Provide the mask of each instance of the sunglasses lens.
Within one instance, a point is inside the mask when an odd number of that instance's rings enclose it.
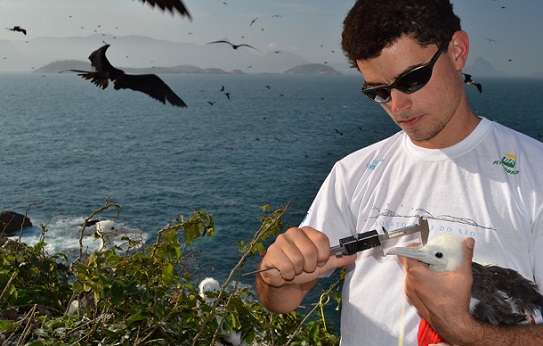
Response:
[[[362,92],[373,101],[377,103],[388,103],[391,99],[391,89],[394,88],[405,94],[410,94],[415,92],[424,87],[429,81],[431,79],[433,67],[438,58],[445,49],[447,45],[448,41],[441,42],[441,44],[439,49],[429,62],[412,70],[407,72],[396,79],[396,81],[388,86],[381,86],[373,88],[370,87],[365,83],[362,89]]]
[[[395,82],[395,88],[404,93],[410,94],[420,89],[426,85],[430,79],[432,75],[432,70],[433,64],[431,65],[425,65],[406,74],[400,78]]]
[[[362,92],[369,98],[373,101],[379,103],[385,103],[389,101],[390,101],[390,90],[387,88],[371,88],[369,89],[362,89]]]

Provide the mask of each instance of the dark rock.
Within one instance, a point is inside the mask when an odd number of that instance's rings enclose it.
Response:
[[[14,235],[19,231],[27,227],[33,227],[32,223],[29,218],[25,216],[9,210],[5,210],[0,213],[0,234],[5,234],[6,236],[10,236]]]

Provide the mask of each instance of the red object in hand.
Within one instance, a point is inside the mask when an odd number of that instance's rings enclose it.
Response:
[[[425,319],[422,319],[419,325],[418,334],[417,338],[419,346],[426,346],[434,344],[445,343],[444,339],[439,336],[427,322]]]

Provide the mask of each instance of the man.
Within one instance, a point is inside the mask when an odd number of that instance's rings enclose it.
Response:
[[[471,317],[468,309],[472,279],[470,259],[512,268],[539,283],[543,283],[543,177],[543,146],[540,142],[476,115],[467,102],[462,72],[469,54],[469,40],[448,0],[358,0],[344,21],[343,48],[349,60],[358,68],[365,80],[362,92],[383,108],[402,130],[393,136],[355,152],[336,163],[320,190],[300,228],[292,228],[278,237],[261,262],[260,268],[275,268],[258,274],[256,285],[263,304],[273,311],[283,313],[294,310],[317,281],[335,268],[348,266],[343,289],[341,326],[342,345],[379,345],[416,344],[418,327],[422,317],[450,344],[461,345],[543,345],[543,325],[502,327],[483,324]],[[380,257],[377,251],[371,250],[340,258],[329,256],[329,247],[338,244],[340,238],[383,227],[390,231],[417,222],[420,215],[429,220],[431,238],[444,232],[453,232],[464,236],[465,264],[451,273],[435,273],[417,261],[403,259],[401,266],[395,257]],[[416,237],[399,240],[394,246],[403,246],[416,241]]]

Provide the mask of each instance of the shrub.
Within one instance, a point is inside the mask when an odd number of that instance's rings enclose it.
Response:
[[[181,216],[159,232],[155,243],[147,247],[129,238],[129,249],[120,255],[119,248],[85,255],[81,241],[79,257],[68,264],[68,257],[64,254],[49,255],[44,251],[46,226],[42,224],[42,240],[32,247],[4,238],[0,253],[0,318],[1,340],[4,345],[212,345],[235,333],[249,345],[339,345],[339,337],[326,321],[322,307],[327,304],[331,295],[339,302],[338,288],[342,278],[324,291],[321,298],[307,315],[296,312],[281,315],[269,312],[260,304],[250,289],[239,285],[241,271],[246,259],[265,251],[263,241],[283,231],[283,215],[289,206],[274,209],[265,205],[260,227],[251,241],[242,241],[238,245],[242,257],[218,292],[208,293],[208,297],[202,297],[196,289],[198,274],[201,269],[198,265],[198,253],[190,250],[190,245],[200,237],[215,235],[213,216],[203,211],[194,211],[190,219]],[[104,207],[92,213],[81,231],[81,240],[87,223],[97,213],[113,208],[119,210],[119,204],[109,202],[108,198]]]

